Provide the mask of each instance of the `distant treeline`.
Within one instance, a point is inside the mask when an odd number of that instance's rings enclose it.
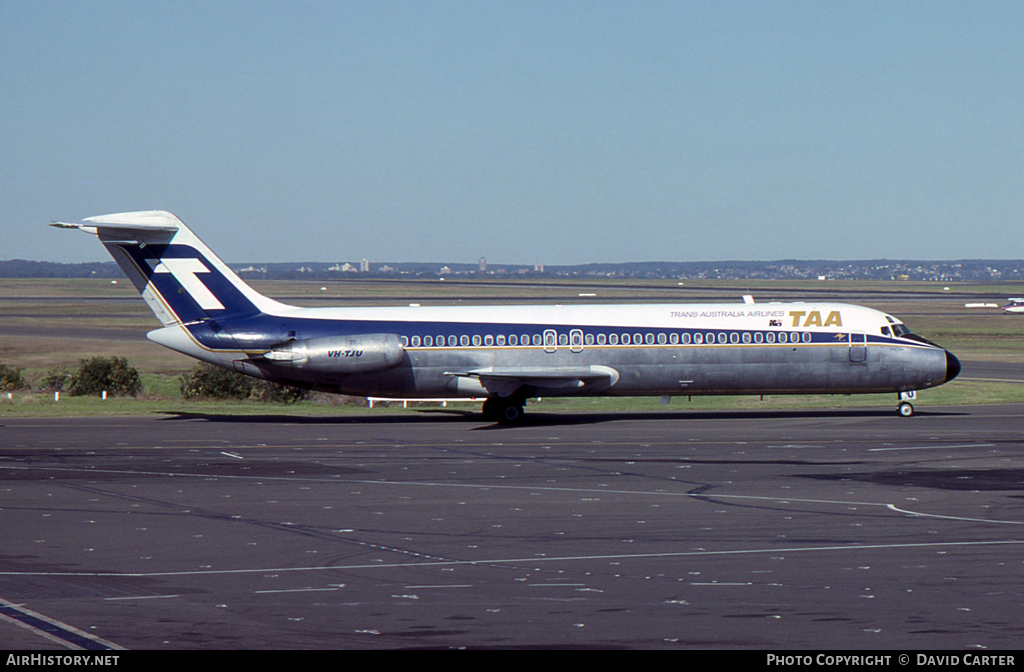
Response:
[[[17,259],[6,261],[0,261],[0,278],[122,278],[123,274],[114,262],[73,263],[67,264],[63,263],[31,261]]]
[[[956,281],[1024,280],[1024,260],[969,260],[947,261],[873,260],[857,261],[803,260],[776,260],[769,261],[647,262],[598,263],[591,264],[534,266],[507,264],[488,264],[485,271],[478,264],[449,263],[399,262],[365,264],[370,270],[355,270],[361,265],[348,263],[300,262],[249,264],[229,264],[242,278],[273,280],[356,280],[370,278],[445,278],[460,279],[570,278],[781,279],[858,279]],[[0,278],[122,278],[123,274],[114,262],[75,263],[69,264],[20,260],[0,261]]]

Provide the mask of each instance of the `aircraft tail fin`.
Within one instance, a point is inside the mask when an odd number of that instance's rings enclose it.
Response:
[[[50,225],[62,228],[75,228],[97,236],[164,325],[190,324],[212,318],[238,317],[289,310],[291,307],[268,298],[253,289],[243,281],[175,215],[164,211],[144,211],[95,216],[76,222],[57,222]]]

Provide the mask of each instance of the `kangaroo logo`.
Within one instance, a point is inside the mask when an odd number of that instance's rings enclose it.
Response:
[[[223,310],[224,306],[199,278],[197,274],[211,272],[198,258],[166,258],[161,260],[155,259],[146,259],[154,273],[170,273],[175,279],[198,304],[202,310]]]

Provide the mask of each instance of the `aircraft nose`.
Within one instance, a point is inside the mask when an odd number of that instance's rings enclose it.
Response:
[[[948,382],[958,376],[961,370],[961,364],[958,358],[954,355],[950,351],[946,350],[946,376],[944,382]]]

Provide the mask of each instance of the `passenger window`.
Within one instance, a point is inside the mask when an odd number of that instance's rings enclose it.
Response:
[[[433,340],[432,336],[428,335],[423,337],[423,345],[427,347],[431,347],[433,344]]]
[[[630,343],[630,338],[629,334],[623,334],[621,337],[621,343],[624,345],[629,345]]]
[[[511,334],[508,338],[508,342],[510,346],[516,346],[518,343],[518,339],[517,335],[513,334]]]
[[[742,339],[743,343],[747,344],[751,343],[752,339],[751,334],[748,332],[744,332],[742,335]]]
[[[421,342],[420,336],[416,335],[414,335],[411,340],[411,343],[413,347],[419,347]]]
[[[699,333],[695,333],[693,337],[694,343],[699,345],[703,343],[703,335]]]
[[[760,332],[755,332],[753,336],[754,342],[759,344],[763,342],[764,338],[763,334]]]
[[[674,345],[679,343],[679,336],[678,334],[673,332],[669,336],[669,343]]]
[[[736,344],[740,342],[740,337],[738,333],[739,332],[732,332],[729,337],[731,343]]]
[[[454,347],[458,345],[458,340],[457,336],[453,335],[449,335],[448,340],[448,344],[450,347]]]
[[[776,339],[775,334],[774,332],[768,332],[765,336],[767,343],[775,343]]]
[[[597,335],[597,341],[598,345],[605,345],[607,342],[607,338],[605,334],[601,333]]]
[[[484,345],[489,347],[494,345],[494,337],[489,334],[484,337]]]
[[[690,344],[691,342],[691,335],[688,333],[683,333],[681,337],[681,342],[684,344]]]
[[[610,345],[617,345],[619,341],[618,335],[614,333],[613,333],[608,336],[609,340]]]
[[[584,336],[581,330],[575,329],[570,331],[569,340],[570,345],[574,352],[578,352],[583,348],[584,342]]]
[[[504,334],[499,334],[496,338],[496,342],[497,346],[504,346],[506,343],[506,338]]]

